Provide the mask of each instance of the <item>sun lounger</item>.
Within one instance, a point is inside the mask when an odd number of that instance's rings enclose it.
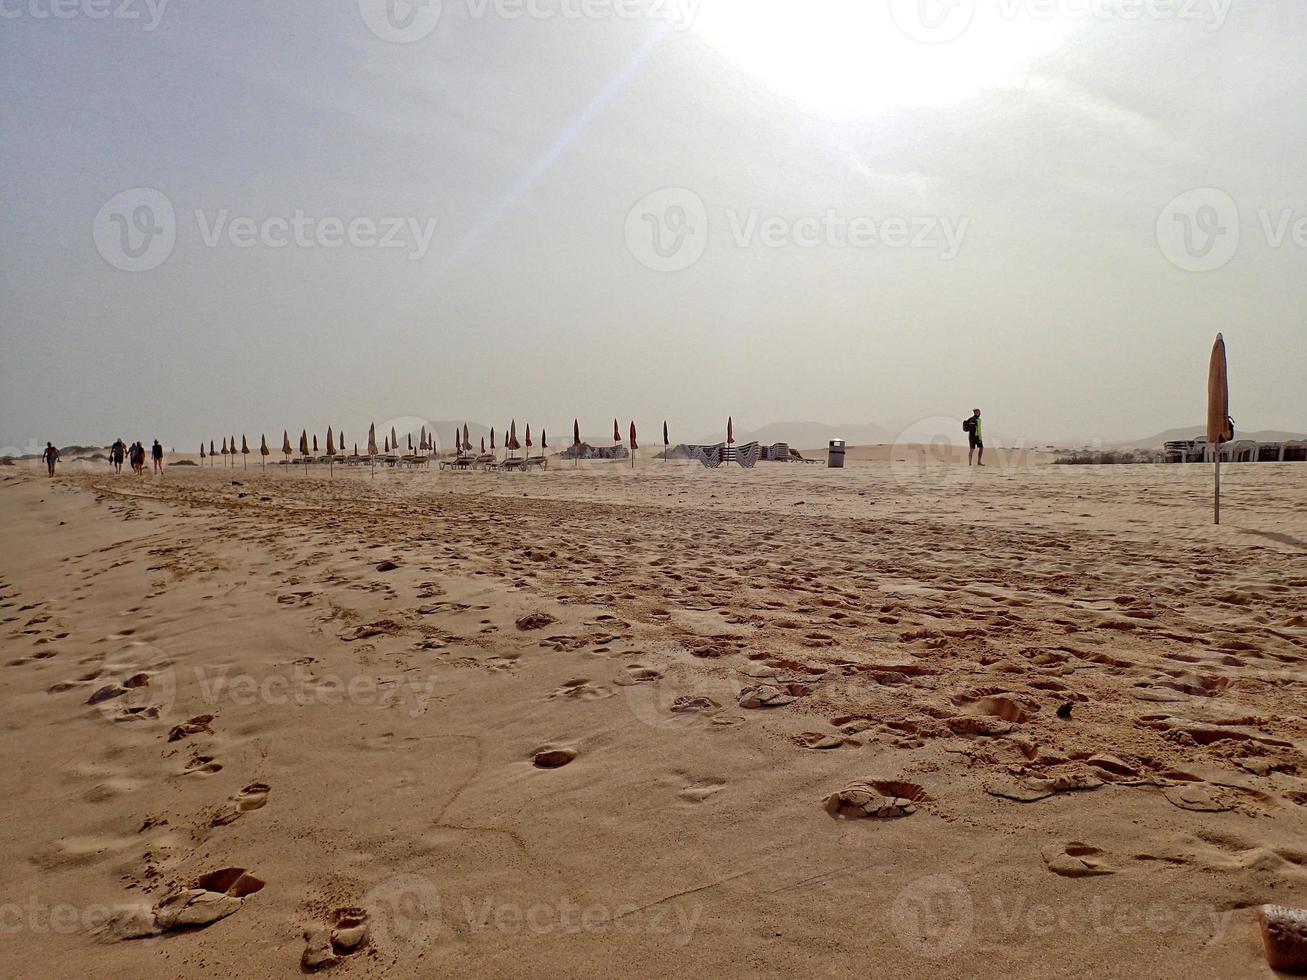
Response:
[[[525,462],[525,469],[537,468],[546,469],[548,462],[546,457],[542,456],[536,457],[528,457]]]
[[[439,465],[440,469],[448,468],[454,470],[466,470],[470,469],[474,461],[474,457],[467,455],[459,455],[449,459],[441,459]]]
[[[526,459],[519,457],[508,457],[498,464],[498,468],[501,472],[516,471],[525,471],[527,464]]]

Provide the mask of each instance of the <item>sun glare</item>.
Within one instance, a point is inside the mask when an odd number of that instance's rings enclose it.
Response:
[[[971,5],[964,0],[887,0],[702,0],[693,29],[758,82],[832,117],[849,117],[914,106],[949,105],[1023,78],[1034,61],[1061,45],[1074,26],[1064,18],[1035,19],[1025,14],[1005,18],[993,4]]]

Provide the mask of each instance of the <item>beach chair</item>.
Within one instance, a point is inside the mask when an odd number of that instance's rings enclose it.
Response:
[[[527,464],[526,458],[513,456],[509,456],[499,463],[498,469],[502,472],[525,471]]]
[[[1307,462],[1307,440],[1290,440],[1283,443],[1281,457],[1281,461],[1290,462]]]
[[[1251,461],[1256,458],[1257,450],[1257,442],[1249,440],[1238,440],[1223,445],[1220,449],[1222,461],[1236,462]]]
[[[546,457],[542,455],[537,457],[527,457],[524,469],[529,470],[533,468],[547,469],[548,462]]]
[[[471,468],[474,458],[469,455],[461,454],[449,459],[441,459],[438,467],[442,470],[447,468],[453,470],[461,470],[465,471]]]
[[[725,444],[720,443],[712,446],[693,446],[691,452],[691,458],[696,459],[707,468],[719,468],[726,456],[726,448]]]

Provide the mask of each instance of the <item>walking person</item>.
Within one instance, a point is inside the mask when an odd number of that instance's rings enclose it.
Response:
[[[46,463],[48,470],[48,476],[53,477],[55,473],[56,463],[60,456],[59,450],[48,441],[42,456]]]
[[[968,466],[972,465],[973,457],[975,458],[975,465],[984,466],[983,459],[984,448],[982,428],[981,412],[980,408],[975,408],[971,417],[963,421],[963,429],[968,433],[969,441]]]
[[[163,470],[162,464],[163,458],[163,448],[157,438],[155,439],[151,451],[151,455],[153,462],[153,472],[162,476]]]
[[[116,473],[120,474],[126,452],[126,444],[121,437],[116,439],[111,448],[111,461]]]

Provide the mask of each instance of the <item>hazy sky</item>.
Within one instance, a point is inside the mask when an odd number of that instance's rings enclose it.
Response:
[[[1130,437],[1203,420],[1207,349],[1222,330],[1231,354],[1232,412],[1242,428],[1307,429],[1307,7],[1301,0],[451,0],[400,0],[0,0],[4,213],[0,281],[0,446],[159,438],[187,449],[202,438],[345,425],[347,434],[397,416],[543,423],[561,434],[578,415],[588,433],[634,417],[650,435],[664,417],[682,438],[700,437],[731,414],[746,429],[776,420],[871,421],[899,427],[985,408],[988,436],[1006,441]]]

